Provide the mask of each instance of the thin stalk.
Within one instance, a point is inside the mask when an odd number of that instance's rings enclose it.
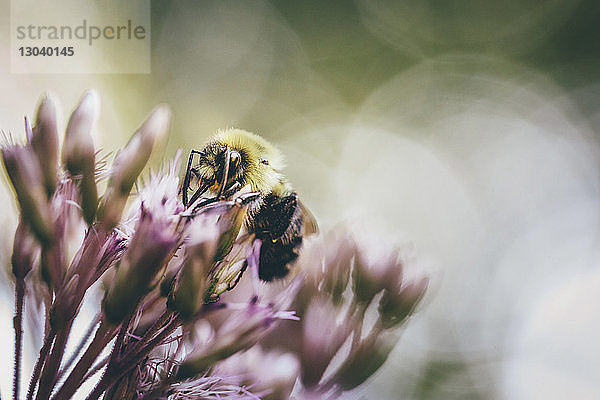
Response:
[[[170,321],[170,324],[165,327],[163,331],[158,334],[151,340],[149,340],[145,346],[139,350],[135,356],[134,360],[137,359],[137,362],[141,361],[146,355],[148,353],[154,348],[161,344],[161,342],[165,340],[168,335],[169,335],[179,327],[182,321],[178,315]]]
[[[365,304],[361,304],[357,306],[356,310],[352,318],[356,323],[353,334],[350,353],[355,352],[361,342],[362,333],[364,321],[365,314],[369,303]]]
[[[90,394],[86,397],[86,400],[97,400],[104,392],[108,387],[110,383],[108,379],[105,379],[105,378],[109,372],[108,367],[105,373],[101,379]]]
[[[69,400],[80,386],[83,379],[101,352],[112,339],[116,333],[117,327],[109,325],[102,320],[97,330],[92,341],[67,378],[53,397],[53,400]]]
[[[153,338],[136,343],[130,352],[126,352],[123,358],[113,364],[109,364],[103,376],[94,389],[86,398],[86,400],[97,400],[109,386],[120,379],[134,368],[147,356],[149,352],[161,343],[171,333],[180,326],[181,319],[178,317],[172,319],[164,329]]]
[[[134,313],[132,312],[121,325],[120,329],[115,342],[109,363],[109,364],[115,360],[119,360],[124,341],[126,335],[130,324],[133,317]]]
[[[25,288],[25,283],[23,278],[16,278],[15,299],[15,314],[13,320],[13,325],[15,334],[14,355],[13,393],[13,400],[19,400],[21,366],[22,350],[22,336],[23,332],[22,327],[22,321],[24,300]]]
[[[84,375],[83,381],[86,381],[95,374],[108,364],[110,357],[111,356],[107,356],[98,362],[89,370],[85,376]]]
[[[123,344],[128,328],[134,313],[132,312],[121,325],[119,332],[116,339],[109,359],[107,367],[102,377],[90,395],[88,395],[88,398],[97,390],[100,385],[100,383],[105,381],[105,377],[109,372],[114,365],[120,361],[120,357]],[[105,386],[102,390],[103,391],[98,394],[98,398],[104,391],[109,386]]]
[[[40,350],[38,358],[32,374],[30,382],[26,399],[28,400],[32,400],[40,375],[43,366],[45,362],[51,347],[56,335],[56,331],[52,328],[48,328],[47,331],[42,348]]]
[[[351,347],[351,352],[355,351],[357,349],[361,342],[362,331],[363,329],[364,315],[363,316],[357,319],[356,321],[356,325],[354,329]]]
[[[83,350],[86,344],[92,336],[100,320],[100,315],[97,315],[94,319],[90,324],[87,330],[81,339],[76,348],[71,355],[59,372],[57,377],[57,381],[59,381],[69,369],[77,359]]]
[[[137,342],[135,345],[136,347],[140,347],[146,342],[150,340],[155,334],[158,331],[166,324],[168,323],[170,319],[173,315],[173,312],[167,309],[163,313],[155,323],[145,332],[143,337],[141,341]]]
[[[49,398],[56,383],[58,371],[60,367],[70,333],[72,324],[72,321],[58,331],[50,355],[44,365],[40,379],[36,400],[46,400]]]

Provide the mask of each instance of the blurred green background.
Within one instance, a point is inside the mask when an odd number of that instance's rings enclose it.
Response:
[[[67,116],[85,89],[96,88],[103,99],[97,144],[108,152],[120,148],[155,104],[168,102],[174,113],[172,132],[163,155],[170,158],[176,149],[198,148],[218,128],[233,126],[259,133],[277,144],[287,156],[289,177],[324,229],[346,220],[361,234],[374,235],[392,243],[408,244],[409,269],[431,273],[433,284],[420,313],[408,325],[403,339],[381,373],[346,398],[469,399],[599,398],[600,361],[588,354],[600,354],[599,272],[598,143],[600,128],[600,2],[593,0],[474,0],[237,1],[151,1],[152,74],[141,75],[42,75],[11,74],[9,70],[9,2],[4,0],[0,9],[0,90],[0,128],[20,136],[23,114],[32,115],[37,98],[46,88],[58,94]],[[11,238],[16,223],[10,191],[3,184],[0,195],[6,210],[0,216],[0,236]],[[1,319],[10,327],[10,292]],[[2,262],[6,263],[10,239],[2,241]],[[99,10],[95,12],[118,15],[119,10]]]

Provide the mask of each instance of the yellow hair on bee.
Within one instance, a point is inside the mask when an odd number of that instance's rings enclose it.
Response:
[[[279,150],[266,140],[258,135],[241,129],[230,128],[225,130],[219,130],[209,141],[207,145],[227,146],[232,150],[237,152],[242,156],[243,170],[243,174],[240,178],[242,185],[250,184],[252,190],[261,192],[264,195],[271,193],[279,195],[284,195],[290,193],[292,188],[281,171],[285,165],[285,161],[283,155]]]
[[[201,150],[191,150],[182,190],[183,204],[194,209],[203,201],[207,202],[229,198],[244,187],[249,186],[253,196],[243,214],[245,228],[249,235],[261,242],[258,271],[258,277],[264,281],[270,281],[284,277],[290,272],[290,267],[298,257],[303,236],[317,232],[317,226],[313,216],[303,205],[282,172],[284,165],[284,158],[281,152],[266,140],[255,134],[239,129],[232,128],[217,131]],[[216,295],[235,286],[231,276]],[[233,239],[237,236],[243,225],[239,224],[230,232]],[[226,247],[224,258],[232,247]]]

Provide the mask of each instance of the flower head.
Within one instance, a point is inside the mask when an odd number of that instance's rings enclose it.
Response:
[[[151,290],[156,281],[158,272],[166,265],[176,248],[179,238],[174,225],[165,213],[147,208],[142,204],[141,214],[136,226],[135,233],[123,258],[120,263],[114,280],[107,284],[106,294],[103,301],[103,310],[109,322],[117,324],[129,315],[137,306],[140,299]]]
[[[117,225],[119,221],[132,187],[148,161],[155,145],[167,134],[170,124],[171,113],[166,106],[160,106],[155,109],[131,138],[125,147],[117,155],[113,163],[107,188],[98,211],[98,219],[107,229],[111,229]]]
[[[80,176],[81,195],[82,197],[81,203],[84,218],[89,225],[93,222],[98,204],[98,198],[95,173],[96,169],[95,157],[96,153],[92,137],[92,131],[94,123],[97,117],[99,102],[97,94],[93,91],[88,91],[82,98],[79,104],[72,114],[66,129],[62,155],[62,162],[70,173],[74,176]]]
[[[108,185],[101,198],[98,194],[99,164],[91,133],[99,109],[96,92],[86,92],[67,123],[60,164],[57,137],[57,103],[48,95],[41,100],[33,129],[26,123],[27,145],[2,145],[2,160],[14,188],[21,213],[14,241],[12,262],[18,305],[30,280],[23,279],[39,264],[45,281],[46,337],[32,379],[31,393],[39,398],[70,399],[94,370],[105,369],[90,398],[124,398],[252,398],[281,399],[293,396],[300,398],[332,398],[363,383],[382,366],[397,341],[399,328],[415,311],[427,288],[427,279],[405,279],[405,262],[394,249],[373,247],[359,240],[345,227],[306,241],[298,261],[300,273],[275,283],[259,283],[258,269],[262,242],[244,228],[248,220],[247,206],[261,196],[246,188],[185,208],[179,196],[180,153],[161,169],[139,179],[153,149],[168,130],[171,114],[165,106],[157,107],[115,158],[107,173]],[[91,287],[102,277],[105,292],[89,334],[92,338],[81,356],[77,350],[71,361],[62,358],[74,322]],[[104,365],[98,358],[111,341],[113,348]],[[247,290],[235,287],[244,278]],[[221,295],[236,288],[233,297]],[[135,182],[140,190],[130,195]],[[365,320],[376,320],[369,328]]]
[[[9,177],[16,194],[20,209],[24,222],[28,224],[32,231],[40,242],[44,244],[49,244],[53,239],[53,229],[50,210],[46,195],[42,172],[38,161],[30,147],[19,145],[7,145],[2,148],[2,160],[6,171]]]
[[[50,93],[46,93],[39,102],[35,124],[28,139],[31,146],[40,164],[47,196],[50,197],[56,188],[57,182],[58,150],[59,152],[57,121],[58,123],[57,105],[53,95]]]

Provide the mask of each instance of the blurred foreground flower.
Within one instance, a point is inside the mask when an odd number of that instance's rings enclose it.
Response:
[[[67,125],[62,152],[58,145],[57,106],[51,95],[43,96],[33,128],[26,119],[26,144],[7,143],[2,146],[2,159],[21,211],[13,245],[12,270],[15,281],[15,334],[14,399],[20,396],[23,299],[46,305],[44,340],[28,386],[27,398],[64,400],[73,397],[84,381],[103,371],[88,399],[157,399],[264,398],[269,399],[334,397],[363,383],[383,364],[398,339],[398,328],[413,312],[426,290],[427,280],[404,282],[402,262],[394,251],[367,258],[362,247],[343,230],[308,241],[298,262],[300,273],[284,285],[272,284],[264,294],[265,284],[256,281],[260,241],[237,228],[254,196],[246,187],[224,199],[211,199],[187,210],[179,199],[179,154],[159,172],[151,172],[145,181],[139,178],[157,142],[169,132],[170,112],[164,105],[155,109],[109,166],[98,155],[91,136],[100,103],[94,91],[84,94]],[[104,296],[86,334],[68,359],[62,358],[85,295],[102,277]],[[377,322],[365,333],[362,323],[371,304],[378,300]],[[225,295],[236,286],[246,268],[252,289],[239,288]],[[108,177],[104,195],[98,196],[99,179]],[[140,189],[131,197],[130,192],[137,181]],[[101,355],[106,347],[112,348],[108,358]]]

